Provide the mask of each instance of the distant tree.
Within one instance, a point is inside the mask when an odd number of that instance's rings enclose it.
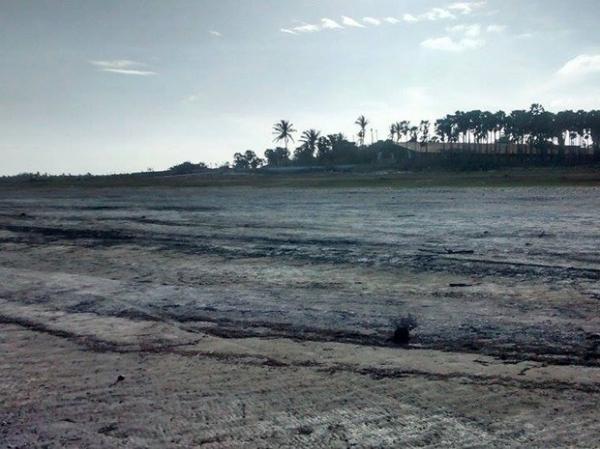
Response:
[[[596,152],[600,151],[600,110],[593,110],[588,112],[587,119],[587,126],[589,127],[590,133],[593,143],[594,148]]]
[[[234,155],[233,164],[234,168],[240,170],[247,170],[249,167],[249,163],[244,154],[242,153],[236,152]]]
[[[314,154],[315,150],[316,150],[318,141],[320,137],[321,132],[314,129],[310,129],[303,132],[300,140],[307,149],[311,151],[311,154]]]
[[[274,142],[279,142],[283,140],[285,145],[285,148],[288,149],[289,140],[290,141],[294,142],[293,134],[297,131],[293,128],[293,124],[286,120],[282,120],[275,124],[273,128],[273,134],[275,135]]]
[[[507,118],[507,131],[511,138],[513,142],[521,144],[525,143],[528,134],[530,121],[528,111],[522,110],[513,110]]]
[[[428,142],[430,129],[430,122],[426,120],[422,120],[419,127],[419,131],[421,138],[421,143],[424,143]]]
[[[435,132],[439,137],[442,142],[451,142],[452,140],[453,132],[452,134],[453,128],[452,117],[448,115],[446,117],[436,120],[435,125]]]
[[[476,128],[478,141],[484,140],[486,144],[489,143],[493,132],[495,128],[496,123],[494,114],[488,111],[482,111],[479,116],[479,122]]]
[[[279,167],[289,165],[290,161],[290,154],[289,149],[285,148],[278,147],[274,149],[267,149],[265,152],[265,156],[268,166],[273,167]]]
[[[317,160],[322,163],[327,163],[331,162],[331,147],[327,138],[322,136],[318,139],[317,146]]]
[[[303,165],[309,165],[313,163],[315,159],[315,153],[317,149],[317,145],[320,137],[320,132],[313,129],[311,129],[303,132],[300,140],[303,144],[295,150],[294,155],[294,159],[298,164]]]
[[[500,110],[494,114],[493,140],[496,141],[500,138],[502,133],[505,131],[506,125],[506,113]]]
[[[256,169],[261,166],[264,162],[261,158],[257,156],[255,152],[250,150],[245,151],[245,156],[248,161],[250,168],[255,169]]]
[[[417,126],[411,126],[409,130],[410,140],[408,141],[412,142],[416,142],[418,141],[418,137],[419,129]]]
[[[404,120],[396,124],[397,128],[399,131],[398,141],[400,141],[400,137],[405,138],[403,139],[408,139],[408,138],[410,134],[410,121],[408,121]]]
[[[188,161],[169,168],[169,171],[175,174],[189,174],[197,172],[204,171],[208,169],[207,165],[203,163],[194,164]]]
[[[359,126],[360,130],[358,134],[359,142],[360,147],[365,145],[366,129],[369,123],[368,119],[363,115],[362,115],[358,117],[358,118],[355,122],[355,124]]]
[[[399,143],[402,137],[403,131],[403,123],[405,122],[397,122],[395,123],[396,133],[396,142]]]
[[[263,162],[263,160],[257,156],[255,152],[251,150],[248,150],[244,153],[234,153],[234,159],[233,164],[235,169],[241,170],[254,169],[258,168]]]
[[[395,123],[391,125],[390,124],[389,138],[392,142],[396,141],[396,137],[398,133],[398,131],[397,124]]]
[[[314,152],[307,146],[303,144],[294,150],[293,160],[296,165],[311,165],[314,161]]]
[[[455,142],[485,144],[508,143],[528,144],[542,152],[519,152],[521,157],[506,161],[510,164],[528,159],[546,163],[550,154],[567,154],[563,151],[557,153],[546,151],[553,146],[578,145],[586,147],[593,144],[595,158],[600,155],[600,111],[568,110],[554,113],[546,110],[541,104],[534,103],[527,110],[514,110],[510,112],[481,110],[457,111],[435,121],[432,135],[431,122],[424,120],[414,127],[409,121],[402,121],[391,124],[389,128],[389,140],[364,148],[367,129],[369,122],[363,114],[354,123],[359,126],[357,145],[348,141],[341,133],[322,136],[315,130],[308,130],[302,133],[301,139],[302,145],[294,151],[294,161],[290,161],[288,148],[279,148],[264,152],[269,166],[280,166],[290,164],[309,164],[316,160],[325,164],[368,164],[394,161],[399,166],[406,166],[408,159],[417,164],[424,163],[411,155],[410,150],[400,148],[392,143],[404,141],[413,142]],[[453,151],[444,155],[444,163],[449,166],[492,167],[499,158],[473,155],[459,156]],[[282,121],[274,126],[275,141],[293,142],[292,135],[295,131],[289,122]],[[251,163],[244,154],[236,159],[236,167],[258,166],[260,162]],[[575,162],[580,161],[582,154],[576,154]],[[450,158],[458,158],[457,163]]]
[[[558,143],[561,147],[565,145],[567,139],[569,139],[569,131],[573,129],[575,112],[571,111],[561,111],[556,114],[554,122],[554,133],[558,140]]]

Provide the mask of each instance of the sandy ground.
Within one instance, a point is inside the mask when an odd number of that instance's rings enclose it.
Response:
[[[139,189],[2,191],[0,202],[0,448],[299,447],[600,447],[600,321],[599,188],[505,188],[501,189]],[[394,319],[412,313],[419,323],[409,346],[399,347],[390,342]]]

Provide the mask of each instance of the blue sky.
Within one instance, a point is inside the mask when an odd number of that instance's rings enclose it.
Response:
[[[55,173],[105,173],[164,168],[186,160],[216,163],[231,160],[233,152],[251,149],[261,154],[272,145],[271,124],[280,119],[290,119],[298,130],[315,128],[327,133],[341,131],[351,138],[356,132],[354,120],[364,113],[382,138],[392,121],[433,119],[458,109],[515,109],[540,101],[548,109],[600,109],[600,32],[597,22],[599,11],[598,0],[489,0],[485,1],[373,0],[80,0],[76,1],[22,0],[0,2],[0,175],[31,171]]]

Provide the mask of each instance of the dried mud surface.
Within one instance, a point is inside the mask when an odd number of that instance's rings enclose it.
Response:
[[[0,447],[144,448],[149,447],[600,447],[600,313],[600,189],[567,187],[472,189],[448,188],[391,189],[127,188],[0,191],[0,393]],[[394,320],[411,313],[419,321],[409,346],[399,347],[391,342]]]

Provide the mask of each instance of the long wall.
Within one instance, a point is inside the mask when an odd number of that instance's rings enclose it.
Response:
[[[563,154],[568,157],[582,157],[595,155],[593,147],[566,146],[561,148],[555,147],[545,150],[525,144],[501,143],[488,144],[480,143],[441,143],[437,142],[433,143],[401,142],[400,146],[415,152],[424,153],[464,152],[483,154],[497,154],[544,155],[554,155]]]

